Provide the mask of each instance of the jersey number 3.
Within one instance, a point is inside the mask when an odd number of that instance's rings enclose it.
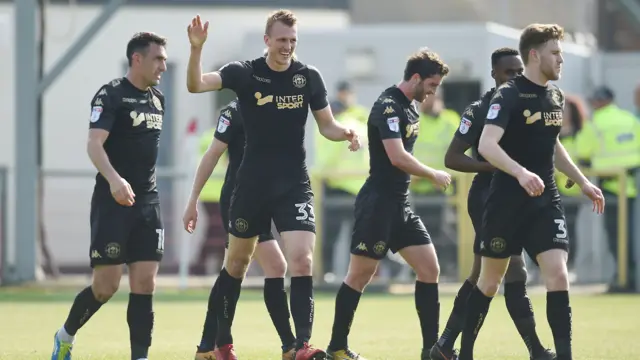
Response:
[[[306,221],[315,222],[315,217],[314,210],[312,205],[308,203],[297,203],[299,204],[295,204],[295,205],[298,210],[298,216],[296,216],[296,220],[302,221]]]
[[[557,224],[559,232],[554,236],[559,239],[563,239],[567,238],[567,234],[566,223],[564,219],[556,219],[553,221]]]

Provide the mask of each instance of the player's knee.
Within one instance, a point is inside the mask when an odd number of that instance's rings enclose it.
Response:
[[[414,267],[414,270],[416,274],[416,279],[421,282],[430,283],[434,283],[438,282],[440,271],[439,263],[437,262],[426,261],[421,263]]]
[[[109,279],[94,277],[94,280],[92,284],[92,290],[95,297],[99,302],[104,303],[108,301],[117,291],[119,287],[120,279]]]
[[[520,282],[526,282],[527,278],[527,273],[526,266],[523,259],[519,256],[514,256],[516,257],[512,257],[505,275],[505,283]]]
[[[265,277],[270,278],[281,278],[285,277],[287,270],[287,264],[283,256],[278,257],[274,257],[263,262],[263,269]]]
[[[313,258],[312,253],[299,253],[290,258],[289,263],[289,269],[293,277],[294,276],[309,276],[312,274]]]
[[[93,273],[92,290],[96,299],[97,300],[103,303],[107,302],[118,290],[122,274],[122,267],[119,265],[110,265],[108,266],[99,266],[94,269]]]
[[[472,266],[471,271],[467,279],[468,282],[474,285],[477,284],[480,275],[481,265],[481,261],[479,256],[475,256],[474,259]]]
[[[491,297],[495,296],[498,291],[500,286],[503,279],[503,273],[487,271],[485,269],[481,269],[480,275],[477,282],[477,286],[484,295]]]
[[[558,267],[556,271],[545,274],[545,286],[548,291],[567,291],[569,288],[569,279],[568,272],[566,267]]]
[[[141,274],[139,273],[130,275],[130,289],[132,293],[139,294],[153,294],[155,290],[156,282],[156,276],[155,272],[153,273],[145,273]]]
[[[378,261],[371,259],[359,259],[352,255],[352,260],[349,266],[349,270],[345,279],[345,283],[350,287],[360,292],[363,292],[365,288],[371,281],[377,269]]]
[[[235,278],[243,278],[247,271],[252,257],[252,253],[238,252],[237,251],[232,253],[230,251],[227,255],[227,258],[225,266],[226,269],[229,274],[230,275]]]

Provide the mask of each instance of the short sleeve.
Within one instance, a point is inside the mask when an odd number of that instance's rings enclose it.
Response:
[[[312,66],[308,66],[309,71],[311,92],[310,107],[313,111],[319,110],[323,109],[329,105],[326,86],[323,78],[321,74],[318,69]]]
[[[236,61],[225,64],[218,71],[222,80],[222,89],[228,89],[232,90],[237,93],[244,85],[248,67],[245,63]]]
[[[114,98],[111,93],[115,91],[112,87],[105,85],[99,90],[93,98],[91,103],[90,124],[90,129],[102,129],[110,132],[116,120],[117,105],[112,99]]]
[[[509,82],[497,89],[495,93],[491,99],[485,122],[486,125],[495,125],[505,129],[509,122],[514,108],[519,98],[519,93],[516,86],[513,82]]]
[[[378,102],[373,108],[370,115],[369,122],[378,129],[382,140],[389,139],[398,139],[402,138],[401,129],[401,117],[404,116],[404,112],[394,102],[384,103]]]
[[[459,126],[455,133],[455,136],[469,145],[475,144],[479,138],[484,124],[484,118],[486,114],[480,113],[480,102],[475,102],[465,109],[460,120]]]
[[[221,110],[218,120],[216,130],[213,137],[224,143],[228,144],[234,139],[236,134],[241,130],[242,125],[242,121],[240,112],[233,108],[235,102],[233,102]]]

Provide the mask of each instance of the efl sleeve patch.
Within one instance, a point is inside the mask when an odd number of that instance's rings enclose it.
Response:
[[[90,122],[94,123],[98,121],[99,120],[101,116],[103,111],[103,107],[101,106],[93,106],[92,109],[90,117]]]
[[[462,134],[467,134],[472,125],[472,122],[466,118],[463,117],[460,124],[459,131]]]
[[[230,125],[230,121],[224,117],[222,116],[221,116],[218,121],[217,131],[220,133],[225,133],[228,128]]]
[[[490,107],[486,117],[487,119],[492,120],[497,118],[501,108],[500,104],[492,104]]]
[[[390,130],[394,132],[399,132],[400,128],[399,124],[400,120],[399,117],[392,117],[387,119],[387,123]]]

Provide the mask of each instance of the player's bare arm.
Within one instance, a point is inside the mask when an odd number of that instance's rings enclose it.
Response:
[[[183,221],[184,227],[187,232],[191,233],[195,230],[198,216],[197,211],[197,203],[203,188],[213,172],[221,156],[227,150],[228,144],[214,138],[212,142],[199,163],[196,172],[189,200],[186,207],[183,217]]]
[[[504,134],[504,129],[496,125],[486,124],[481,135],[479,143],[478,150],[482,156],[494,166],[504,172],[518,179],[522,187],[532,196],[537,196],[541,195],[544,189],[544,184],[540,177],[524,168],[520,164],[515,161],[500,147],[499,142]]]
[[[100,173],[110,184],[111,192],[117,202],[122,205],[129,206],[133,206],[135,195],[128,182],[119,175],[112,165],[104,149],[104,143],[107,139],[109,135],[109,131],[102,129],[90,129],[87,144],[87,152],[90,159],[96,168]]]
[[[219,72],[202,73],[201,58],[203,46],[206,41],[208,33],[209,22],[207,21],[203,24],[199,14],[193,19],[187,28],[191,49],[187,72],[187,88],[190,93],[199,93],[211,91],[216,91],[222,89],[222,79]]]
[[[382,140],[386,152],[392,165],[411,175],[428,179],[438,186],[444,189],[451,183],[451,175],[443,171],[436,170],[423,164],[412,155],[405,150],[401,139],[393,138],[395,139],[386,139]]]
[[[605,203],[604,197],[600,189],[589,181],[575,164],[558,138],[555,147],[555,165],[557,169],[575,182],[580,187],[582,191],[593,203],[593,210],[600,214],[604,211]]]
[[[579,186],[581,187],[586,184],[588,180],[581,171],[575,164],[559,139],[557,138],[555,148],[555,165],[557,169],[572,180]]]
[[[452,170],[469,173],[488,172],[495,170],[494,166],[487,162],[477,160],[465,154],[471,145],[462,140],[457,137],[454,137],[449,146],[445,155],[445,166]]]
[[[360,142],[358,134],[352,129],[346,127],[336,121],[329,106],[327,106],[322,109],[318,110],[312,112],[318,126],[320,134],[324,137],[332,141],[349,141],[350,143],[349,149],[352,151],[357,151],[360,147]]]

